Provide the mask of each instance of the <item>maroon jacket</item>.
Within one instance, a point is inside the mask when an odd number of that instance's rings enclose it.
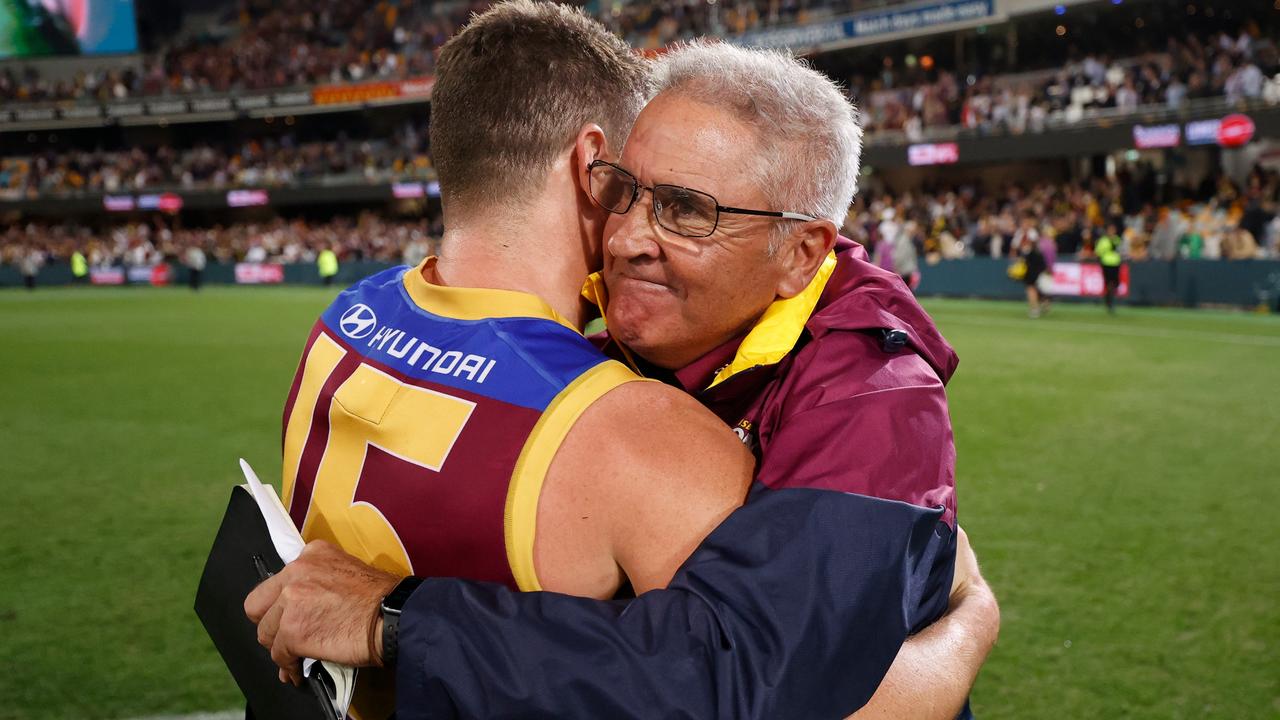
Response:
[[[958,365],[957,355],[899,277],[872,264],[862,246],[841,237],[837,263],[792,352],[775,364],[757,365],[710,387],[718,371],[734,359],[745,336],[733,339],[665,379],[692,394],[740,434],[758,458],[756,481],[770,488],[806,487],[842,491],[929,507],[944,506],[944,522],[955,527],[955,449],[944,387]],[[893,329],[905,332],[905,345],[895,349]],[[661,371],[645,368],[646,374],[662,377]]]

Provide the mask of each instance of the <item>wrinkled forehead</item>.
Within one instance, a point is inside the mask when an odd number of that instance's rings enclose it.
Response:
[[[654,97],[641,113],[623,149],[620,164],[635,175],[645,185],[670,184],[688,187],[712,194],[723,204],[758,202],[765,195],[759,184],[765,159],[758,131],[727,108],[721,108],[680,91],[666,91]]]

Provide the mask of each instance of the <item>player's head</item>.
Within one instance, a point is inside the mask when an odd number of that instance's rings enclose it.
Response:
[[[600,24],[574,8],[530,0],[508,0],[479,15],[441,48],[433,91],[430,124],[431,152],[440,183],[446,226],[464,223],[469,216],[528,210],[554,182],[560,198],[580,196],[581,207],[600,216],[585,193],[585,164],[605,152],[606,141],[620,147],[643,104],[648,74],[647,64]]]
[[[713,349],[756,321],[775,299],[795,296],[807,287],[832,247],[856,189],[861,141],[855,110],[836,84],[787,54],[699,42],[674,49],[657,61],[654,71],[655,96],[637,120],[618,163],[623,170],[621,198],[632,183],[648,188],[663,185],[655,203],[652,190],[640,189],[629,206],[616,203],[617,178],[593,176],[593,196],[613,210],[605,225],[605,275],[609,290],[608,323],[613,335],[659,366],[678,367]],[[729,211],[725,208],[787,212],[787,219]]]

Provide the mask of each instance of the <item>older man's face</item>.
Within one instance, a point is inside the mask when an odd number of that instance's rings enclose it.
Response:
[[[670,231],[655,222],[650,192],[644,191],[626,215],[610,215],[605,224],[604,275],[609,293],[607,320],[610,334],[656,365],[675,369],[689,363],[750,327],[776,297],[783,270],[768,254],[770,219],[721,213],[716,231],[707,238],[687,238]],[[753,130],[725,111],[678,95],[662,94],[641,112],[618,163],[646,186],[665,184],[686,187],[713,195],[721,206],[775,210],[755,183],[757,142]]]

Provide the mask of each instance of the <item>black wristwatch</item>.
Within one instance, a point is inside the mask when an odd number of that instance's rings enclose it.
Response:
[[[409,576],[401,580],[393,590],[381,600],[381,612],[383,621],[382,638],[382,662],[384,667],[391,667],[395,665],[398,654],[398,648],[399,622],[403,607],[415,590],[424,582],[424,578]]]

